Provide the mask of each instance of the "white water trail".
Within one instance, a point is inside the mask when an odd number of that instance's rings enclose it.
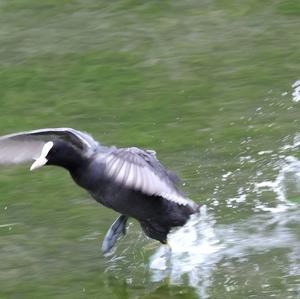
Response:
[[[161,247],[157,251],[151,258],[150,263],[150,268],[152,272],[152,281],[160,281],[169,276],[171,284],[181,284],[186,276],[189,285],[194,287],[198,291],[200,298],[207,298],[206,290],[211,284],[210,278],[217,262],[218,262],[221,256],[216,254],[224,248],[216,236],[214,230],[215,221],[207,212],[206,206],[202,206],[200,210],[200,215],[193,215],[190,220],[185,226],[170,234],[168,240],[171,250]]]
[[[230,224],[217,224],[212,214],[208,213],[206,206],[202,207],[199,215],[194,215],[186,225],[170,234],[168,241],[172,251],[166,250],[165,246],[160,247],[150,259],[150,269],[152,280],[157,282],[169,278],[170,284],[187,284],[194,287],[201,299],[209,298],[216,271],[220,266],[230,267],[230,261],[239,260],[241,264],[247,263],[250,257],[263,255],[271,251],[281,249],[287,251],[286,257],[289,261],[289,268],[283,269],[276,268],[276,264],[269,264],[277,271],[285,271],[288,276],[299,267],[299,255],[300,241],[296,227],[300,227],[300,212],[297,208],[297,204],[290,201],[291,198],[300,195],[300,161],[295,157],[289,156],[279,160],[276,167],[278,173],[273,180],[267,180],[259,182],[253,184],[253,188],[246,193],[245,189],[240,187],[238,193],[242,200],[235,200],[242,206],[250,193],[259,197],[253,210],[253,214],[249,217]],[[264,202],[264,192],[273,192],[275,196],[272,202]],[[234,286],[224,284],[225,289],[230,289]]]
[[[255,184],[254,190],[257,194],[261,195],[265,191],[271,191],[275,193],[277,201],[277,205],[274,207],[267,207],[265,204],[257,205],[256,208],[265,211],[273,212],[273,213],[286,211],[290,207],[294,206],[294,202],[290,201],[294,197],[300,197],[300,161],[295,157],[291,156],[287,156],[280,164],[279,168],[279,172],[275,180],[271,181],[263,181]]]

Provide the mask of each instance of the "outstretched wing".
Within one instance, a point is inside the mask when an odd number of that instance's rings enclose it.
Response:
[[[16,164],[32,160],[39,157],[43,147],[46,142],[60,139],[70,143],[77,148],[88,153],[89,151],[94,152],[99,144],[89,135],[71,128],[48,128],[44,129],[36,130],[7,135],[0,137],[0,164]]]
[[[166,199],[181,205],[188,205],[195,207],[196,205],[193,201],[185,197],[179,190],[175,184],[178,180],[177,176],[168,171],[157,159],[154,151],[145,151],[134,147],[130,148],[114,149],[101,159],[104,159],[106,175],[120,184],[129,188],[139,191],[148,195],[153,195],[160,196]]]

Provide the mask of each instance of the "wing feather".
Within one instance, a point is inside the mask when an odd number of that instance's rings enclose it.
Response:
[[[0,164],[17,164],[34,159],[36,159],[41,153],[43,147],[45,143],[40,141],[30,142],[23,141],[21,145],[20,142],[12,141],[2,142],[4,141],[0,140]]]
[[[176,185],[177,180],[177,176],[165,169],[155,156],[152,151],[144,151],[135,147],[131,148],[115,149],[100,158],[104,159],[106,175],[123,186],[139,191],[148,195],[154,195],[163,197],[166,199],[181,205],[189,205],[193,207],[197,205],[193,201],[185,197]]]
[[[35,159],[40,156],[42,148],[46,142],[61,139],[72,144],[74,146],[88,154],[95,151],[99,144],[88,134],[69,128],[49,128],[47,129],[43,129],[23,132],[2,136],[0,138],[0,164],[17,164]]]

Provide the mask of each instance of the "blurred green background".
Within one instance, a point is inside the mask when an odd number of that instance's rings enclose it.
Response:
[[[275,181],[287,155],[297,156],[297,148],[285,146],[294,143],[298,135],[300,104],[294,101],[292,84],[299,80],[300,54],[299,47],[300,3],[290,0],[258,1],[218,0],[160,1],[0,0],[0,135],[45,127],[72,127],[89,132],[104,145],[133,146],[155,149],[163,163],[180,175],[185,181],[184,191],[197,202],[206,203],[217,224],[230,226],[269,211],[256,209],[262,204],[275,208],[281,199],[275,189],[261,194],[255,193],[254,183],[266,180]],[[285,273],[286,269],[300,266],[299,256],[291,260],[286,254],[295,251],[299,244],[286,243],[286,248],[276,248],[264,253],[253,250],[251,259],[224,267],[230,258],[220,261],[204,294],[185,280],[175,284],[169,281],[153,282],[148,258],[160,246],[156,242],[147,240],[134,221],[113,258],[103,258],[100,248],[103,235],[116,216],[114,212],[102,207],[76,186],[62,169],[48,167],[30,174],[28,166],[0,169],[0,298],[6,298],[205,298],[298,298],[300,290],[300,272]],[[300,193],[292,180],[299,174],[293,167],[292,178],[277,182],[284,192],[284,205],[299,201]],[[300,223],[294,219],[284,227],[290,233],[299,232]],[[248,199],[241,205],[230,205],[228,200],[244,194]],[[260,275],[253,267],[254,263],[260,266]],[[243,273],[250,274],[243,281]]]

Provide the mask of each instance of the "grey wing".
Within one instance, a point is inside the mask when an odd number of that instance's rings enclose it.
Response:
[[[177,178],[162,166],[153,153],[133,147],[134,148],[114,149],[103,158],[104,159],[106,175],[117,182],[127,187],[141,192],[148,195],[156,195],[181,205],[188,205],[195,206],[196,204],[192,201],[184,196],[176,186]]]
[[[58,139],[62,139],[83,151],[90,152],[88,151],[94,152],[99,144],[89,135],[71,128],[46,128],[48,129],[43,129],[24,132],[2,136],[0,138],[0,164],[16,164],[32,160],[38,158],[40,155],[44,144],[49,141],[54,141]]]

